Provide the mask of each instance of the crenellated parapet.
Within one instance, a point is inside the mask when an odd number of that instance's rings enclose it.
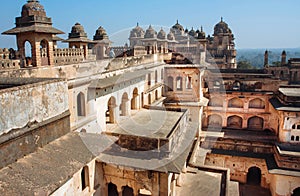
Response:
[[[84,59],[84,49],[80,48],[66,48],[62,49],[55,49],[53,50],[54,60],[54,64],[57,65],[64,65],[76,63],[82,62]]]
[[[0,69],[15,69],[20,68],[20,60],[15,59],[17,56],[17,52],[11,49],[4,48],[0,48]]]

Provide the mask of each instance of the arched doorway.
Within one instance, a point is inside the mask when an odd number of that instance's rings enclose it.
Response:
[[[108,196],[118,196],[117,186],[114,184],[110,182],[108,185]]]
[[[299,187],[295,189],[294,189],[291,196],[300,196],[300,187]]]
[[[129,115],[129,103],[128,94],[125,92],[122,96],[122,101],[120,107],[120,116],[125,116]]]
[[[26,66],[33,66],[32,57],[32,46],[30,42],[29,41],[25,41],[24,46],[24,52],[26,64]]]
[[[44,40],[43,39],[40,43],[40,51],[41,61],[41,65],[44,66],[49,65],[49,52],[48,41]]]
[[[109,99],[107,104],[106,119],[106,123],[115,123],[116,121],[116,111],[115,111],[117,106],[116,103],[116,99],[114,97],[110,97],[110,99]]]
[[[122,196],[133,196],[134,194],[133,193],[133,189],[131,187],[127,186],[123,186],[122,189]]]
[[[260,185],[261,181],[261,172],[260,168],[253,166],[255,167],[252,167],[248,169],[247,178],[247,184],[256,185]]]
[[[138,100],[139,99],[138,90],[136,87],[133,92],[133,95],[131,101],[131,109],[134,110],[135,110],[139,109],[139,105]]]

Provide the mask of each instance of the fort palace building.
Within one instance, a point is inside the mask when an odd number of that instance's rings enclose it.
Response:
[[[294,58],[287,60],[285,52],[282,53],[282,62],[280,66],[273,67],[268,65],[268,50],[265,55],[264,69],[248,70],[237,69],[236,52],[233,33],[223,18],[215,26],[212,36],[207,36],[203,29],[184,29],[178,21],[167,31],[150,26],[145,30],[137,24],[128,34],[129,42],[124,46],[112,46],[112,42],[104,27],[99,26],[92,38],[88,38],[83,25],[75,21],[66,40],[62,39],[58,36],[65,33],[53,27],[51,18],[47,16],[45,9],[38,0],[28,0],[21,10],[21,16],[16,17],[15,27],[1,34],[16,36],[17,50],[0,48],[0,195],[79,195],[112,196],[162,196],[209,195],[234,196],[259,191],[265,195],[280,196],[293,196],[300,195],[300,59]],[[68,42],[68,48],[59,48],[57,42]]]

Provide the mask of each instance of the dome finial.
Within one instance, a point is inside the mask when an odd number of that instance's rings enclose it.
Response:
[[[177,18],[177,23],[175,24],[179,24],[179,23]]]
[[[29,0],[27,1],[28,3],[33,2],[40,2],[37,0]]]
[[[137,21],[137,26],[138,28],[139,24]]]
[[[221,17],[221,22],[223,22],[223,17]]]
[[[203,32],[203,28],[201,24],[201,32]]]

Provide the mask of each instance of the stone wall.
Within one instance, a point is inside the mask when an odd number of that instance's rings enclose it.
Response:
[[[9,79],[7,78],[5,79],[1,78],[1,84],[13,85],[13,88],[8,88],[0,90],[1,109],[0,114],[0,135],[7,133],[14,129],[24,128],[26,126],[31,123],[40,123],[68,111],[68,99],[67,82],[62,80],[45,80],[37,81],[37,83],[28,84],[20,83],[22,80],[13,78]],[[26,81],[25,77],[23,80]]]

